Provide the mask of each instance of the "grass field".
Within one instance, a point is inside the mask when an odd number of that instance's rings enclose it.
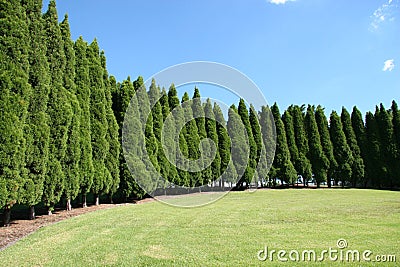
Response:
[[[301,254],[303,250],[315,250],[318,258],[324,249],[337,249],[337,240],[342,238],[347,241],[348,247],[342,250],[372,251],[371,260],[377,255],[396,255],[397,263],[386,263],[380,266],[400,266],[400,192],[347,189],[323,190],[260,190],[253,193],[245,192],[232,192],[220,200],[210,205],[196,208],[176,208],[157,202],[152,202],[139,205],[128,205],[106,210],[98,211],[77,217],[43,228],[0,253],[0,266],[101,266],[105,265],[128,266],[299,266],[305,265],[326,266],[337,266],[346,262],[330,261],[327,254],[323,262],[280,262],[275,253],[273,260],[260,261],[257,257],[257,252],[268,246],[268,250],[297,250]],[[376,262],[348,262],[346,266],[379,266]]]

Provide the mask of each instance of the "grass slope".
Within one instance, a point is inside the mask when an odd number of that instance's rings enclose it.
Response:
[[[128,266],[270,266],[274,265],[299,266],[305,265],[328,266],[339,266],[340,262],[325,261],[321,263],[288,262],[284,263],[277,261],[276,256],[272,262],[268,259],[264,262],[257,260],[257,252],[267,246],[271,249],[299,250],[312,249],[319,251],[336,247],[336,241],[342,237],[348,241],[348,249],[371,250],[375,254],[395,254],[400,265],[400,192],[395,192],[351,189],[345,190],[337,190],[260,190],[254,193],[242,192],[233,192],[213,204],[196,208],[176,208],[157,202],[148,203],[140,205],[130,205],[98,211],[74,218],[43,228],[0,253],[0,265],[5,266],[99,266],[107,265]],[[374,263],[350,263],[346,266],[374,266]],[[396,263],[386,263],[381,266],[396,266]]]

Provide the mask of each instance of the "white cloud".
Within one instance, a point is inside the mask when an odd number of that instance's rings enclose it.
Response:
[[[269,2],[273,4],[278,4],[276,5],[280,4],[284,4],[288,2],[293,2],[297,0],[269,0]]]
[[[394,59],[388,59],[390,60],[386,60],[384,63],[384,66],[382,70],[385,71],[391,71],[393,70],[395,66],[394,61]]]
[[[377,30],[381,24],[388,20],[390,22],[394,21],[396,11],[399,7],[399,0],[388,0],[388,1],[375,10],[371,16],[370,30],[373,31]]]

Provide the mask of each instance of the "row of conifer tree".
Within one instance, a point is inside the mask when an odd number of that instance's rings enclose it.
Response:
[[[67,209],[71,209],[71,201],[82,195],[82,205],[86,207],[86,194],[93,194],[98,205],[100,195],[123,199],[134,197],[143,197],[144,192],[137,184],[128,167],[130,163],[143,177],[159,174],[170,182],[190,188],[210,184],[222,175],[221,187],[227,182],[244,188],[253,183],[259,186],[275,186],[278,180],[286,184],[295,184],[301,175],[304,184],[313,179],[318,186],[322,183],[358,187],[391,188],[400,186],[400,114],[395,100],[388,111],[382,104],[373,113],[368,112],[364,118],[355,106],[351,114],[343,107],[340,117],[335,111],[327,118],[321,106],[291,106],[281,115],[278,106],[263,107],[258,111],[241,99],[237,107],[232,104],[226,121],[219,105],[208,100],[202,103],[199,90],[195,88],[192,100],[186,92],[180,101],[174,84],[167,89],[158,87],[154,80],[147,91],[142,89],[145,81],[140,77],[133,81],[129,77],[121,83],[107,73],[105,54],[100,50],[96,40],[89,44],[81,37],[72,42],[67,15],[59,24],[55,1],[50,1],[47,11],[42,15],[42,0],[1,0],[0,29],[1,76],[0,83],[0,203],[7,225],[13,204],[20,203],[29,207],[30,219],[34,218],[34,206],[41,202],[50,213],[61,199],[66,199]],[[202,171],[195,172],[184,171],[170,163],[163,151],[162,128],[173,126],[164,124],[170,112],[180,106],[184,111],[178,119],[184,121],[187,114],[201,114],[199,118],[189,121],[168,145],[176,145],[169,150],[180,149],[185,157],[196,160],[200,155],[199,144],[202,139],[208,138],[217,144],[214,161]],[[125,113],[133,97],[139,110],[148,108],[150,102],[153,107],[148,117],[138,119],[145,136],[145,148],[149,158],[149,163],[137,157],[127,165],[121,144]],[[248,159],[233,166],[230,157],[242,153],[239,145],[236,150],[230,146],[235,142],[248,148]],[[242,127],[246,133],[248,140],[232,140],[232,134]],[[147,171],[151,164],[158,174]],[[271,127],[272,117],[276,127]],[[183,104],[190,100],[190,105]]]

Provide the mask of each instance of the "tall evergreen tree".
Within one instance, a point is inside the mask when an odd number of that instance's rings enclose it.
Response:
[[[395,159],[398,163],[400,160],[400,114],[397,103],[396,103],[393,99],[391,108],[392,116],[393,134],[394,142],[396,146],[396,151],[397,151]],[[400,186],[400,165],[396,163],[396,167],[394,170],[394,174],[393,178],[395,179],[394,184],[395,182],[395,186]]]
[[[308,136],[308,140],[309,150],[308,157],[311,163],[315,181],[316,181],[318,187],[320,187],[321,182],[325,182],[327,179],[327,170],[329,166],[328,160],[323,151],[320,139],[318,128],[315,117],[314,109],[315,108],[309,105],[307,109],[305,120],[305,128]]]
[[[148,95],[148,99],[143,98],[143,104],[145,100],[146,101],[145,105],[149,105],[149,115],[146,122],[146,130],[145,134],[146,138],[146,144],[147,152],[152,163],[159,172],[161,167],[158,164],[158,150],[161,133],[162,126],[161,109],[160,105],[157,105],[157,101],[159,93],[158,89],[155,83],[155,80],[153,79],[150,86]],[[141,91],[137,91],[137,95],[139,98],[139,105],[141,105],[140,102]],[[154,109],[150,110],[151,106]],[[155,107],[152,106],[155,105]]]
[[[304,116],[303,111],[304,107],[294,106],[290,106],[289,111],[293,118],[293,126],[295,134],[296,145],[299,153],[298,160],[294,162],[295,168],[303,177],[303,183],[306,187],[308,180],[312,178],[312,173],[311,164],[309,160],[306,156],[309,150],[306,136],[304,128]]]
[[[51,214],[54,206],[60,199],[64,190],[65,174],[63,164],[67,150],[68,131],[71,124],[73,113],[70,101],[69,92],[63,87],[66,61],[64,50],[64,45],[60,28],[58,22],[58,18],[55,1],[51,0],[49,4],[47,12],[43,16],[45,24],[47,51],[47,57],[49,65],[49,69],[52,77],[50,87],[50,99],[47,110],[50,117],[49,123],[50,127],[49,164],[47,173],[44,184],[43,200],[49,214]]]
[[[282,182],[291,183],[297,179],[297,174],[295,169],[290,159],[290,153],[288,148],[287,143],[286,135],[283,122],[282,121],[279,109],[276,103],[271,107],[271,111],[273,115],[276,127],[276,137],[277,135],[275,158],[274,157],[273,167],[270,172],[270,175],[273,180],[273,185],[276,186],[276,178],[278,177]]]
[[[25,139],[23,134],[31,90],[29,83],[29,63],[28,59],[29,51],[28,27],[26,21],[26,17],[20,1],[11,0],[11,1],[2,0],[0,12],[0,59],[1,63],[0,80],[0,146],[0,207],[4,207],[4,225],[8,227],[10,216],[11,208],[17,201],[21,201],[19,192],[24,183],[26,176],[24,169],[25,161]]]
[[[317,106],[317,108],[315,114],[315,118],[320,136],[321,145],[325,156],[328,160],[327,183],[328,187],[331,187],[331,180],[337,167],[337,163],[334,156],[332,143],[330,137],[327,118],[326,117],[324,113],[324,109],[320,106]]]
[[[347,110],[343,106],[341,116],[341,120],[347,143],[351,150],[353,158],[352,171],[351,183],[354,188],[359,182],[363,180],[364,174],[364,163],[362,158],[360,149],[357,143],[356,137],[351,123],[350,115]]]
[[[145,165],[147,170],[150,174],[151,180],[146,181],[146,188],[148,193],[153,190],[157,188],[157,184],[160,179],[158,162],[157,161],[157,154],[158,152],[157,141],[154,134],[153,127],[153,116],[150,107],[150,103],[147,91],[145,86],[142,80],[137,80],[134,85],[136,93],[135,96],[137,98],[138,104],[139,115],[143,130],[145,138],[145,145],[143,148],[147,150],[143,154],[142,160]]]
[[[159,104],[161,108],[161,120],[160,124],[163,125],[160,130],[162,129],[164,134],[162,134],[158,137],[160,142],[159,147],[158,161],[160,162],[161,174],[164,179],[168,181],[177,185],[180,185],[180,181],[178,172],[175,165],[169,161],[170,158],[173,163],[176,159],[176,141],[175,137],[176,133],[175,124],[174,118],[170,112],[167,93],[163,87],[161,94]],[[170,156],[167,159],[166,152]]]
[[[43,185],[47,169],[49,148],[49,141],[50,129],[48,123],[49,118],[46,112],[48,101],[50,77],[49,76],[48,64],[46,56],[46,46],[44,40],[44,35],[42,15],[42,1],[34,0],[22,1],[25,7],[29,32],[30,45],[29,54],[29,83],[32,88],[32,96],[29,103],[27,122],[24,135],[26,140],[26,169],[27,173],[22,195],[22,202],[29,206],[29,219],[35,219],[35,211],[34,206],[40,202],[43,191]]]
[[[175,143],[179,145],[176,146],[176,160],[179,164],[183,164],[183,160],[181,156],[188,158],[189,156],[188,152],[188,148],[186,140],[186,128],[183,123],[185,120],[184,114],[182,108],[180,108],[180,103],[179,99],[177,95],[177,91],[173,83],[169,88],[168,95],[168,99],[169,107],[172,113],[173,113],[175,129],[176,133],[175,134]],[[173,183],[186,186],[190,186],[190,178],[189,173],[185,170],[176,166],[179,175],[179,179],[177,181],[173,181]],[[180,151],[182,153],[177,153]]]
[[[132,92],[132,86],[137,93],[130,98],[123,98],[123,102],[130,103],[127,107],[124,117],[122,142],[123,154],[126,164],[121,165],[121,188],[125,197],[135,196],[140,197],[144,195],[144,191],[149,192],[154,189],[154,183],[152,178],[156,177],[151,175],[151,163],[145,152],[145,135],[143,131],[143,126],[140,117],[139,104],[137,95],[140,91],[142,100],[147,98],[147,93],[144,87],[142,87],[143,81],[141,77],[137,77],[139,78],[132,84],[129,79],[123,82],[121,89],[130,92]],[[126,92],[122,95],[128,96]],[[137,188],[139,184],[141,188]]]
[[[262,140],[261,131],[258,114],[257,112],[252,104],[250,104],[249,113],[249,119],[251,127],[253,138],[255,142],[256,146],[256,151],[255,164],[254,169],[255,167],[255,174],[256,174],[253,180],[257,183],[258,183],[261,177],[258,177],[259,175],[258,171],[261,167],[262,162],[265,165],[264,158],[260,158],[262,157],[263,149],[263,145]],[[264,168],[267,166],[262,166]]]
[[[68,136],[66,154],[64,159],[62,162],[62,166],[65,176],[64,191],[67,201],[66,210],[72,210],[71,199],[74,199],[78,195],[80,187],[80,159],[81,155],[80,136],[81,108],[76,94],[75,73],[75,59],[74,44],[71,39],[70,28],[67,14],[64,19],[60,25],[60,28],[64,46],[64,52],[66,59],[65,68],[63,72],[63,85],[68,92],[68,96],[72,109],[73,116],[72,117],[70,126],[67,134]]]
[[[259,114],[260,118],[260,123],[262,136],[263,148],[261,155],[261,163],[260,168],[257,168],[258,173],[264,181],[262,181],[264,187],[269,175],[269,170],[271,169],[275,154],[276,144],[276,131],[275,124],[271,110],[268,106],[262,106],[261,110]]]
[[[250,104],[249,113],[249,120],[251,127],[253,138],[255,142],[256,146],[256,159],[255,157],[256,163],[258,163],[261,155],[262,145],[261,130],[258,116],[257,112],[252,104]]]
[[[240,116],[246,130],[248,138],[248,141],[250,152],[248,163],[244,174],[241,181],[241,186],[243,186],[243,183],[246,183],[246,187],[250,187],[249,186],[252,181],[257,164],[257,145],[254,139],[251,126],[250,124],[249,115],[246,105],[243,99],[240,99],[238,107],[238,113]]]
[[[238,111],[234,105],[231,105],[228,112],[227,130],[229,134],[231,145],[231,155],[236,174],[240,176],[237,182],[237,188],[238,186],[242,187],[244,175],[248,166],[249,158],[251,153],[247,136],[247,131],[241,117],[238,113]]]
[[[360,153],[357,157],[361,157],[364,168],[360,169],[364,173],[363,175],[359,177],[359,180],[363,185],[365,187],[367,186],[365,176],[365,169],[366,147],[366,138],[365,127],[361,112],[358,110],[356,106],[354,106],[353,109],[351,116],[351,120],[352,128],[354,132],[356,140],[356,142],[359,148]],[[358,177],[353,174],[353,178],[356,179]],[[356,147],[353,151],[357,151]],[[358,162],[361,163],[360,159]]]
[[[139,113],[137,105],[138,105],[136,97],[132,97],[135,95],[135,89],[129,77],[125,80],[124,80],[119,88],[118,95],[119,102],[118,109],[115,113],[120,115],[115,117],[117,117],[120,131],[120,140],[125,152],[129,152],[135,155],[141,155],[142,151],[138,151],[140,146],[140,135],[137,133],[141,133],[141,123],[139,117],[136,115]],[[120,187],[119,189],[125,199],[132,196],[141,197],[144,193],[142,189],[137,184],[135,180],[128,168],[122,148],[119,159],[120,161]],[[123,126],[126,130],[125,135],[126,142],[122,143],[122,132]],[[136,167],[140,170],[146,167],[137,163]],[[131,101],[131,107],[128,111],[128,106]],[[128,116],[127,120],[124,123],[125,116]],[[133,157],[133,159],[142,160]]]
[[[220,107],[217,103],[214,103],[213,110],[214,115],[216,123],[216,129],[218,137],[218,150],[220,158],[220,169],[219,171],[220,175],[224,174],[229,171],[230,175],[235,175],[233,178],[235,182],[237,178],[237,173],[235,168],[231,163],[231,167],[228,166],[230,162],[231,156],[231,144],[230,140],[229,135],[226,128],[226,122]],[[224,187],[225,183],[230,176],[227,174],[221,177],[221,186]]]
[[[90,93],[91,132],[92,152],[94,171],[93,182],[91,190],[95,196],[95,204],[99,205],[99,196],[105,187],[105,183],[110,174],[105,165],[106,156],[109,150],[109,144],[106,137],[108,129],[106,107],[105,86],[103,80],[103,69],[101,65],[100,54],[96,38],[89,46],[87,49],[87,56],[89,63]]]
[[[201,170],[203,169],[202,163],[196,160],[200,160],[201,153],[199,149],[200,141],[199,131],[197,127],[196,121],[193,117],[193,112],[191,106],[191,102],[189,96],[187,92],[185,92],[182,98],[181,103],[182,108],[186,122],[185,127],[186,128],[185,137],[188,149],[188,157],[191,161],[191,167],[198,171],[193,171],[189,172],[189,176],[191,181],[191,187],[198,187],[203,185],[203,179]]]
[[[210,167],[211,167],[212,180],[217,180],[220,176],[221,160],[218,148],[218,142],[217,125],[214,114],[213,109],[213,107],[210,99],[207,99],[207,100],[204,107],[205,121],[205,128],[207,135],[208,138],[212,141],[215,146],[216,150],[215,152],[215,156]],[[222,188],[222,181],[220,178],[219,183],[220,181],[220,185]]]
[[[366,171],[367,183],[371,183],[372,186],[377,187],[381,187],[381,183],[380,179],[382,171],[383,162],[383,158],[381,155],[381,145],[379,141],[380,139],[379,135],[379,131],[377,121],[373,113],[367,111],[366,118]]]
[[[338,165],[335,172],[334,177],[336,181],[340,180],[342,184],[342,188],[344,185],[351,180],[352,172],[353,157],[349,146],[347,143],[345,133],[344,135],[342,124],[339,117],[335,111],[333,111],[330,116],[330,135],[333,147],[334,154],[336,161]]]
[[[168,100],[168,96],[166,91],[165,88],[162,88],[162,90],[160,100],[160,104],[162,108],[163,121],[164,120],[170,115],[170,109]]]
[[[287,109],[283,114],[282,116],[282,120],[284,124],[287,141],[287,143],[289,150],[290,154],[290,158],[293,163],[298,162],[299,158],[299,154],[296,143],[293,122],[293,118],[291,114]]]
[[[80,135],[81,156],[79,161],[80,185],[80,191],[83,197],[83,207],[86,207],[86,194],[90,192],[93,181],[94,170],[92,153],[91,134],[91,124],[90,101],[91,96],[90,89],[89,64],[87,57],[87,51],[88,45],[80,36],[74,45],[74,49],[76,57],[75,66],[75,75],[76,95],[81,108]]]
[[[117,121],[114,113],[112,109],[112,91],[115,91],[117,86],[116,81],[114,77],[109,77],[106,67],[106,59],[103,50],[100,55],[101,63],[103,70],[103,78],[105,85],[106,109],[106,117],[108,126],[106,138],[109,145],[109,151],[106,156],[105,165],[110,174],[111,180],[107,186],[107,190],[103,190],[104,193],[109,193],[111,202],[113,201],[112,196],[117,191],[120,182],[119,169],[120,144],[119,137],[119,130]]]
[[[382,178],[383,186],[393,188],[395,181],[394,182],[395,171],[397,167],[398,163],[396,160],[397,154],[394,136],[393,126],[392,121],[388,112],[382,104],[380,104],[379,112],[376,116],[379,129],[381,147],[381,151],[384,163],[383,166]]]
[[[201,155],[202,157],[199,163],[199,166],[201,170],[202,180],[205,183],[210,183],[213,179],[212,170],[211,166],[207,166],[208,162],[212,163],[213,159],[212,158],[213,154],[211,150],[211,145],[206,138],[207,138],[207,134],[205,122],[205,112],[201,102],[201,98],[199,90],[197,87],[195,87],[191,105],[193,114],[198,131],[199,139],[201,147],[201,152],[200,150],[199,156]]]

